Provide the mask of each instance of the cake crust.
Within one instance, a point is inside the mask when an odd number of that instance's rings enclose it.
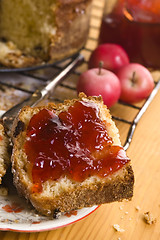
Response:
[[[47,63],[52,63],[56,61],[61,60],[74,54],[80,50],[84,45],[87,39],[89,28],[89,23],[91,8],[91,4],[92,0],[51,0],[43,1],[45,0],[21,1],[17,0],[12,3],[8,0],[1,0],[0,3],[0,63],[7,67],[14,68],[20,68],[39,65]]]

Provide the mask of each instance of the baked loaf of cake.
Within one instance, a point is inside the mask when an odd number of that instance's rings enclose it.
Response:
[[[25,67],[47,62],[53,62],[57,60],[60,60],[75,53],[81,49],[87,39],[91,6],[91,0],[27,0],[23,1],[15,0],[14,1],[8,0],[0,0],[0,38],[1,42],[0,47],[0,63],[8,67]]]
[[[10,164],[10,157],[11,153],[10,148],[9,139],[5,132],[3,125],[0,122],[0,184],[2,183],[2,179],[6,172],[6,171]]]
[[[13,171],[14,183],[19,193],[29,200],[36,209],[42,214],[52,216],[58,212],[66,212],[84,207],[117,201],[121,201],[124,199],[131,199],[133,193],[134,177],[130,161],[122,147],[120,142],[118,130],[112,120],[108,109],[103,103],[101,97],[87,97],[83,94],[80,94],[78,99],[71,100],[67,100],[62,104],[54,105],[53,103],[43,107],[24,107],[19,114],[14,124],[13,136],[12,171]]]

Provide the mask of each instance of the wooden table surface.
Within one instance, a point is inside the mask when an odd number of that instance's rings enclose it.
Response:
[[[141,119],[137,126],[130,146],[127,152],[128,155],[131,159],[135,177],[134,195],[132,200],[118,203],[107,204],[99,207],[96,211],[86,218],[68,226],[56,230],[32,233],[4,232],[0,231],[0,240],[71,240],[140,240],[156,240],[160,239],[160,112],[159,108],[160,100],[160,92],[158,92],[156,96]],[[94,49],[95,45],[94,38],[98,33],[98,29],[100,22],[100,18],[104,1],[94,0],[94,5],[92,15],[95,17],[91,19],[91,26],[97,26],[90,29],[91,40],[86,43]],[[117,114],[127,119],[132,118],[136,111],[131,108],[122,106],[117,104],[110,110],[113,115]],[[125,141],[126,135],[128,129],[126,125],[116,122],[120,131],[122,143]],[[150,213],[156,221],[150,225],[144,221],[144,213]],[[64,94],[62,90],[57,88],[57,91],[61,91],[65,98],[75,96],[75,91],[71,94],[67,93]],[[121,232],[114,229],[114,224],[118,224],[120,228],[125,230]],[[153,77],[158,78],[159,77],[159,73],[155,72]],[[89,53],[83,52],[87,60]],[[79,70],[84,71],[84,67],[80,67]]]

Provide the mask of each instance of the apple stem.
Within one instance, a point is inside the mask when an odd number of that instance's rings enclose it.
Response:
[[[135,85],[136,81],[136,76],[135,78],[136,74],[136,71],[134,71],[132,77],[131,82],[132,80],[132,85]]]
[[[99,63],[99,70],[98,75],[101,75],[101,71],[103,67],[104,63],[105,62],[101,61]]]

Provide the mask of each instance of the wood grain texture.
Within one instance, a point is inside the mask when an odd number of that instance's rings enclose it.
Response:
[[[0,240],[60,240],[119,240],[117,239],[126,240],[156,240],[160,239],[160,112],[159,108],[160,100],[160,91],[158,93],[138,124],[131,144],[127,152],[132,161],[133,168],[135,175],[135,179],[134,196],[132,201],[125,201],[121,203],[117,203],[107,204],[102,206],[88,217],[74,224],[56,230],[38,233],[27,233],[5,232],[0,232]],[[111,109],[111,114],[121,114],[124,118],[128,118],[135,114],[131,108],[125,108],[124,112],[118,104]],[[144,220],[143,214],[149,211],[156,219],[156,223],[151,225],[146,224]],[[75,97],[76,92],[69,89],[67,93],[63,88],[57,89],[57,94],[62,94],[64,98],[68,97],[70,98]],[[117,122],[117,124],[120,130],[122,142],[124,141],[127,127]],[[113,228],[114,224],[117,224],[125,231],[119,232]],[[68,79],[65,81],[71,81],[71,86],[75,86],[77,80],[73,79]],[[104,1],[93,0],[98,4],[103,5]],[[154,73],[154,77],[158,79],[160,75],[159,72]],[[91,35],[98,34],[97,30],[96,32],[91,31]],[[86,66],[80,68],[82,72]],[[96,22],[97,25],[100,24]]]

